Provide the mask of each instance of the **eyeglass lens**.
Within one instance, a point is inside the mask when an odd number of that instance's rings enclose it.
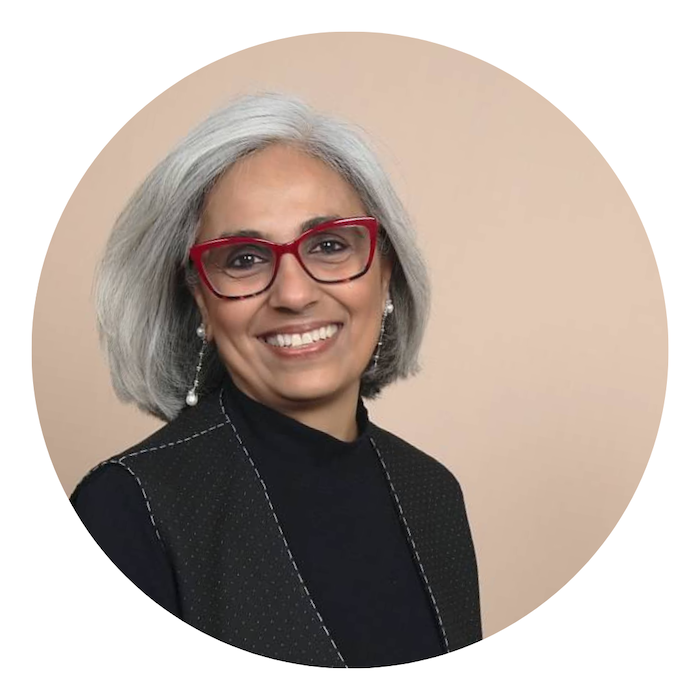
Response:
[[[371,239],[368,229],[361,225],[346,225],[329,228],[302,236],[298,249],[303,267],[312,278],[320,282],[339,282],[361,274],[368,265],[371,247]],[[238,242],[233,238],[230,244],[207,250],[201,259],[209,280],[216,291],[225,296],[243,296],[255,294],[265,289],[271,283],[275,268],[275,249],[262,243]]]

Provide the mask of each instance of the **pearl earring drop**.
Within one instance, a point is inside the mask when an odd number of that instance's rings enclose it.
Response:
[[[192,388],[188,392],[185,400],[187,405],[192,407],[198,404],[198,396],[197,391],[199,384],[199,377],[201,370],[204,355],[207,346],[206,331],[204,324],[201,324],[197,327],[196,332],[197,336],[202,340],[202,345],[199,353],[195,376]]]
[[[377,368],[379,357],[383,343],[383,340],[385,332],[386,319],[394,310],[393,302],[389,296],[385,303],[382,319],[379,338],[374,356],[373,355],[372,371],[375,371]]]

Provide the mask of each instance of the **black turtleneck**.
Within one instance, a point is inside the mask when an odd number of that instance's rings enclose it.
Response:
[[[301,574],[322,617],[349,667],[389,665],[427,658],[443,653],[439,633],[430,603],[417,570],[382,469],[367,434],[368,415],[361,401],[357,406],[358,438],[348,443],[308,427],[249,398],[228,381],[225,388],[225,406],[265,484],[275,512]],[[138,484],[117,464],[105,464],[85,480],[70,499],[87,528],[110,558],[135,584],[176,615],[179,611],[174,573],[155,535]]]

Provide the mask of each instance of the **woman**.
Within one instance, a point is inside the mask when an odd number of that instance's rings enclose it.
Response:
[[[387,384],[414,371],[428,304],[426,273],[405,214],[379,164],[354,129],[287,96],[265,95],[243,97],[202,123],[153,170],[115,224],[98,276],[97,301],[99,324],[118,396],[169,422],[142,443],[96,467],[71,496],[74,507],[98,543],[127,576],[162,606],[206,633],[241,648],[278,659],[313,665],[349,667],[388,665],[432,657],[481,639],[476,562],[460,488],[454,477],[432,458],[370,423],[361,399],[373,397]]]

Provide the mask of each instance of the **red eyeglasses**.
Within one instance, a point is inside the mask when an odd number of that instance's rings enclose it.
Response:
[[[190,250],[189,256],[196,268],[201,279],[217,297],[231,299],[246,299],[262,293],[271,287],[277,274],[281,258],[285,254],[292,254],[310,277],[317,282],[325,284],[336,284],[350,281],[362,276],[369,270],[376,250],[378,223],[374,217],[357,217],[326,221],[304,232],[294,240],[284,244],[278,244],[263,239],[237,236],[224,237],[194,245]]]

